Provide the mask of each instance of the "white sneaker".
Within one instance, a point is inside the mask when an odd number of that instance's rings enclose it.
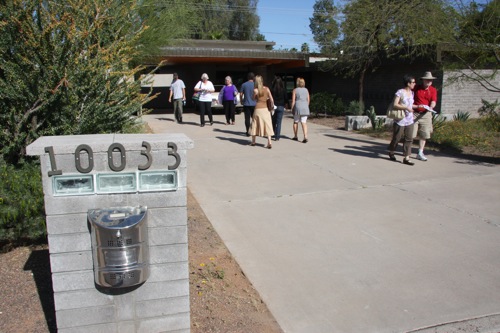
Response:
[[[424,154],[422,153],[418,153],[416,157],[416,159],[420,160],[421,161],[426,161],[428,160]]]

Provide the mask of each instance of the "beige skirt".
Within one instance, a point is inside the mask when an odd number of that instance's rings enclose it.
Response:
[[[271,113],[265,108],[258,108],[260,109],[255,109],[252,120],[252,124],[250,132],[251,136],[270,136],[274,135],[272,123]]]

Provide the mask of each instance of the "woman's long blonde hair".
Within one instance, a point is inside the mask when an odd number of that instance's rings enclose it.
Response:
[[[265,92],[264,87],[263,80],[262,76],[258,75],[255,78],[255,80],[254,87],[257,88],[258,92],[258,96],[264,96]]]

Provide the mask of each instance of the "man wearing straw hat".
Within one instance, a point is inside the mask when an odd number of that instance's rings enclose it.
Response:
[[[432,85],[433,81],[437,77],[433,77],[431,72],[426,72],[422,78],[422,84],[418,85],[414,88],[414,126],[413,137],[419,139],[419,147],[416,159],[423,161],[427,161],[427,157],[424,155],[424,151],[426,140],[430,138],[433,131],[432,122],[432,114],[437,102],[437,90]]]

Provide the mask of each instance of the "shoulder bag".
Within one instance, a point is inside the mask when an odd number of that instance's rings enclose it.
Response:
[[[201,91],[197,91],[199,92],[194,92],[193,97],[192,95],[192,100],[195,101],[199,101],[200,95],[201,95]],[[199,90],[201,88],[202,84],[202,82],[200,82]]]
[[[274,104],[272,100],[270,99],[272,98],[268,98],[266,102],[267,102],[267,108],[269,112],[270,110],[270,112],[274,111]],[[271,95],[270,91],[269,90],[268,88],[267,90],[268,94]]]
[[[272,112],[274,109],[274,104],[273,104],[271,99],[269,99],[271,98],[267,99],[267,107],[268,111]]]
[[[394,103],[395,97],[388,107],[386,114],[387,118],[393,119],[395,121],[399,121],[405,118],[405,112],[404,110],[394,109]]]

